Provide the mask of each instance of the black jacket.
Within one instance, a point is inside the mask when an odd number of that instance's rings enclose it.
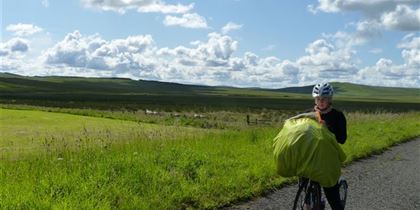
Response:
[[[344,144],[347,138],[346,119],[343,113],[333,108],[330,112],[323,114],[321,114],[321,119],[325,121],[326,125],[331,132],[335,134],[336,139],[338,143],[343,144]]]

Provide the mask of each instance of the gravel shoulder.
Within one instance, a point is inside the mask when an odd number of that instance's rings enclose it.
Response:
[[[369,158],[358,160],[342,169],[343,176],[347,181],[349,185],[349,190],[347,200],[346,209],[352,209],[356,210],[365,209],[373,210],[378,209],[420,209],[420,137],[407,142],[393,147],[379,155],[374,155]],[[278,189],[264,197],[257,198],[248,202],[226,208],[230,210],[242,210],[246,209],[250,210],[275,209],[292,209],[293,201],[297,188],[297,184]]]

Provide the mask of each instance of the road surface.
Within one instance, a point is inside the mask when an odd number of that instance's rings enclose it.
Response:
[[[420,137],[408,142],[395,146],[381,154],[372,156],[368,158],[356,161],[349,165],[343,169],[343,177],[347,180],[349,187],[346,209],[351,210],[377,210],[390,209],[420,209]],[[257,210],[292,209],[293,201],[297,188],[297,184],[281,188],[264,197],[258,198],[248,202],[225,208],[229,210]]]

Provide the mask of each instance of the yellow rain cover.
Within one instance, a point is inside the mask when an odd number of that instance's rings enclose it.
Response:
[[[297,118],[286,120],[282,129],[273,141],[274,156],[276,161],[278,174],[284,177],[290,177],[294,176],[305,177],[317,182],[324,187],[331,187],[336,184],[340,176],[342,163],[345,160],[346,156],[336,140],[334,134],[329,131],[327,127],[322,125],[313,119],[305,117],[306,118]]]

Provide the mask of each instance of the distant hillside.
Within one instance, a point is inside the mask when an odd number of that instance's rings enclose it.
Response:
[[[37,77],[39,76],[29,77],[6,73],[0,73],[0,92],[13,92],[17,93],[30,91],[34,92],[63,93],[84,93],[107,94],[144,94],[181,93],[199,91],[203,91],[211,89],[210,87],[189,85],[152,81],[145,81],[143,80],[137,81],[129,79],[119,78],[95,78],[73,77],[63,77],[53,76]]]
[[[7,103],[14,100],[18,103],[31,103],[35,100],[37,104],[56,103],[58,107],[75,101],[79,103],[94,103],[101,106],[106,106],[105,102],[113,104],[117,107],[128,104],[135,106],[140,104],[147,105],[165,104],[165,106],[211,106],[285,108],[302,108],[313,103],[311,96],[312,86],[292,87],[276,89],[217,87],[179,84],[175,83],[117,78],[95,78],[50,76],[42,77],[29,77],[6,73],[0,73],[0,102]],[[377,87],[347,83],[332,83],[336,92],[335,101],[354,101],[384,103],[410,103],[410,107],[416,107],[420,102],[420,88],[403,88]],[[378,103],[375,107],[382,107]]]
[[[357,84],[332,82],[331,84],[334,89],[336,98],[346,100],[381,101],[408,101],[420,103],[420,88],[405,88],[387,87],[383,87],[363,85]],[[283,92],[309,94],[312,92],[313,85],[309,86],[293,87],[278,89],[276,91]]]

